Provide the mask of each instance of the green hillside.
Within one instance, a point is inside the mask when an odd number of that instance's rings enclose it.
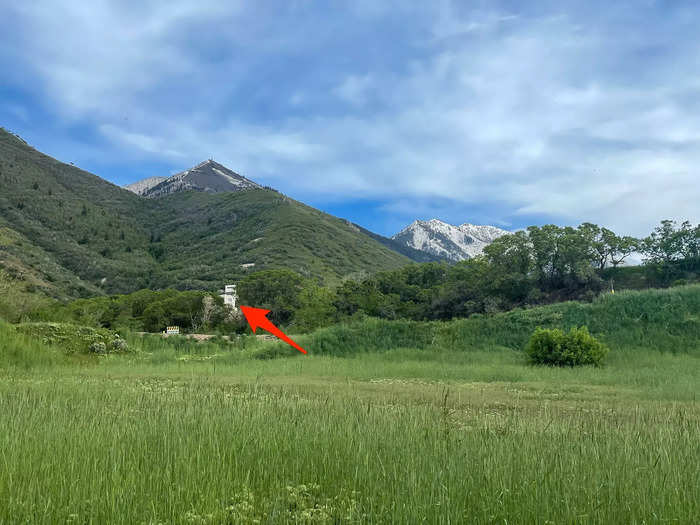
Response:
[[[146,287],[217,288],[225,281],[239,278],[248,271],[269,268],[289,268],[325,283],[337,281],[350,274],[396,268],[408,262],[407,258],[385,247],[344,221],[323,213],[270,190],[215,194],[185,192],[154,200],[144,199],[83,170],[57,161],[35,150],[14,135],[0,129],[0,264],[12,278],[54,297],[72,297],[127,292]]]
[[[148,211],[136,196],[82,170],[63,164],[35,151],[18,139],[4,132],[0,132],[0,226],[9,240],[2,248],[0,255],[3,261],[10,260],[15,270],[36,276],[40,288],[52,295],[91,295],[99,291],[103,279],[107,279],[104,284],[107,289],[124,289],[139,276],[153,270],[153,261],[147,250],[149,237],[148,229],[143,227]]]
[[[152,201],[155,209],[154,242],[151,248],[157,259],[161,260],[159,277],[151,286],[161,287],[174,283],[190,288],[210,288],[221,283],[222,278],[238,278],[249,272],[269,268],[289,268],[305,276],[319,279],[326,284],[336,282],[343,277],[360,272],[372,273],[385,268],[396,268],[410,262],[407,258],[381,245],[343,221],[270,190],[251,190],[243,192],[210,194],[197,192],[177,193]]]

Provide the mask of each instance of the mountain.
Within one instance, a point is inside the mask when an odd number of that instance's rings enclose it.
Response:
[[[197,191],[210,193],[233,192],[263,187],[218,163],[210,159],[186,170],[152,184],[154,177],[137,182],[129,186],[145,187],[142,192],[134,192],[149,198],[159,197],[182,191]],[[127,189],[134,190],[127,185]]]
[[[497,238],[510,232],[493,226],[483,225],[474,225],[467,223],[457,226],[451,225],[437,219],[426,221],[417,220],[392,237],[393,240],[409,247],[420,250],[432,255],[445,258],[454,261],[458,261],[470,258],[482,253],[484,247]]]
[[[388,248],[341,219],[329,215],[274,191],[254,186],[244,191],[210,193],[214,184],[205,184],[191,188],[199,191],[164,191],[157,199],[141,197],[81,169],[58,161],[37,151],[12,134],[0,128],[0,269],[27,288],[60,298],[87,296],[109,293],[126,293],[142,288],[217,289],[227,282],[234,282],[253,270],[286,267],[325,284],[337,282],[350,275],[393,269],[410,263],[410,259]],[[210,162],[186,171],[220,171],[237,180],[218,164]]]
[[[138,195],[143,195],[155,186],[168,179],[166,177],[158,176],[154,176],[133,183],[128,185],[124,186],[124,188]]]
[[[356,228],[361,232],[394,251],[399,253],[418,263],[433,262],[449,261],[449,258],[443,255],[438,255],[412,247],[400,241],[377,234],[354,223],[347,221],[351,226]]]

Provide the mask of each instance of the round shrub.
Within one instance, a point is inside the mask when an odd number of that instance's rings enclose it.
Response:
[[[92,353],[102,354],[106,353],[107,347],[106,349],[106,344],[102,342],[93,342],[89,347],[89,351]]]
[[[526,348],[526,352],[531,362],[537,364],[564,366],[594,365],[599,366],[609,350],[606,346],[589,333],[586,326],[578,328],[572,328],[568,333],[558,329],[549,329],[537,328],[531,337]]]
[[[118,338],[114,340],[113,340],[111,344],[113,351],[118,352],[124,352],[128,350],[128,345],[127,343],[124,339]]]

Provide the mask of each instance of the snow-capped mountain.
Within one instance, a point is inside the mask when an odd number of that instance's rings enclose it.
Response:
[[[167,177],[156,176],[154,177],[150,177],[133,183],[128,185],[124,186],[124,188],[133,192],[138,195],[142,195],[155,186],[159,184],[167,179]]]
[[[441,257],[456,261],[467,259],[482,253],[484,247],[497,238],[510,232],[493,226],[485,225],[475,225],[466,223],[459,226],[455,226],[436,219],[426,221],[416,220],[391,238],[413,248]]]
[[[254,188],[261,188],[261,186],[214,161],[210,159],[189,169],[162,180],[148,187],[138,194],[151,198],[157,197],[181,191],[192,190],[211,193],[226,192],[234,192]],[[152,178],[135,183],[129,186],[146,186],[148,182],[156,178]]]

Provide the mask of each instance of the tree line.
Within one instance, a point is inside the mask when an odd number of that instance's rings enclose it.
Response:
[[[697,280],[700,276],[700,225],[665,220],[644,239],[618,235],[606,228],[590,223],[584,223],[577,227],[535,226],[499,238],[485,248],[483,255],[451,265],[446,263],[422,263],[357,279],[349,279],[334,287],[321,287],[288,270],[267,270],[247,276],[239,285],[241,302],[271,310],[270,317],[274,322],[304,331],[327,325],[357,316],[370,316],[390,319],[443,320],[565,300],[590,300],[616,283],[618,287],[661,287]],[[634,254],[641,254],[644,264],[638,267],[622,266]]]
[[[395,270],[345,280],[338,285],[325,287],[288,269],[265,270],[249,274],[238,283],[239,303],[270,310],[269,318],[276,324],[296,332],[304,332],[354,318],[369,316],[387,319],[444,320],[566,300],[590,300],[614,285],[618,288],[662,287],[700,279],[700,226],[664,220],[648,237],[641,239],[619,235],[589,222],[576,227],[536,226],[500,237],[484,249],[484,255],[456,263],[417,263]],[[66,321],[115,329],[123,328],[157,333],[168,325],[177,325],[187,332],[243,332],[246,328],[245,320],[227,308],[216,293],[201,291],[169,291],[142,290],[131,294],[78,300],[66,305],[53,304],[34,313],[34,319]],[[641,254],[644,262],[641,266],[623,266],[633,254]]]
[[[123,329],[148,332],[159,332],[172,325],[179,326],[183,331],[192,333],[217,331],[228,332],[240,330],[241,326],[239,320],[230,309],[224,306],[223,299],[214,293],[202,291],[181,291],[170,289],[158,291],[145,289],[129,294],[97,297],[86,299],[79,299],[66,304],[54,303],[35,310],[31,315],[31,320],[40,321],[58,321],[118,330]]]

